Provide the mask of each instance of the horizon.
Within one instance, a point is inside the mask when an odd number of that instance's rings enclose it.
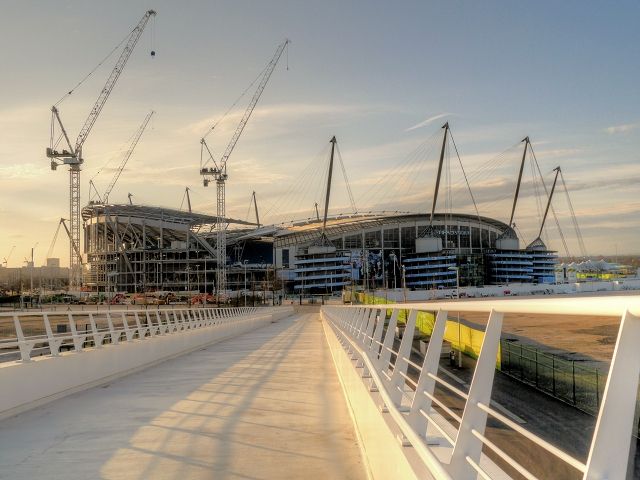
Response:
[[[640,225],[640,118],[639,65],[627,59],[637,57],[640,34],[634,24],[640,5],[630,1],[614,11],[570,2],[559,5],[545,1],[528,8],[505,2],[442,4],[407,2],[400,6],[367,2],[291,5],[283,1],[247,6],[228,1],[215,6],[199,0],[182,7],[166,1],[87,3],[74,0],[59,6],[10,3],[0,21],[5,42],[0,49],[10,69],[0,93],[0,223],[0,260],[17,244],[7,266],[20,266],[36,241],[35,265],[47,262],[45,257],[59,219],[68,216],[68,176],[64,167],[52,173],[43,150],[48,144],[51,105],[80,80],[125,36],[149,7],[158,11],[157,20],[145,31],[86,144],[81,185],[81,206],[88,204],[90,178],[102,192],[120,161],[123,147],[150,109],[157,111],[111,195],[111,203],[125,203],[130,191],[135,203],[179,209],[185,186],[191,188],[193,210],[215,215],[215,187],[203,188],[199,171],[199,140],[260,72],[284,37],[293,40],[286,57],[281,59],[229,162],[228,217],[246,219],[251,192],[255,189],[265,225],[313,209],[313,202],[322,200],[324,152],[332,135],[336,136],[358,209],[400,204],[417,213],[430,210],[441,123],[449,121],[481,215],[508,221],[521,153],[520,140],[529,134],[546,183],[552,168],[561,165],[589,256],[636,256]],[[74,139],[115,61],[113,56],[60,106],[61,116]],[[532,179],[525,177],[515,221],[529,242],[539,226],[539,202]],[[451,202],[440,196],[437,208],[473,212],[455,156],[451,155]],[[246,106],[246,96],[211,136],[214,153],[221,154]],[[553,202],[573,257],[580,257],[565,199],[559,190]],[[336,214],[350,208],[342,172],[336,169],[330,213]],[[545,229],[549,247],[565,256],[551,215]],[[68,263],[68,243],[61,233],[52,256]],[[56,35],[64,27],[71,35]],[[330,15],[338,7],[342,15]]]

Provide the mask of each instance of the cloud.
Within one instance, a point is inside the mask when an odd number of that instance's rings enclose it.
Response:
[[[406,132],[410,131],[426,126],[435,121],[441,118],[442,118],[453,115],[449,113],[442,113],[428,118],[410,127],[405,130]]]
[[[38,177],[42,177],[48,173],[48,169],[45,169],[42,165],[38,165],[33,163],[26,163],[22,164],[12,164],[4,166],[0,166],[0,176],[4,180],[21,180],[32,179]]]
[[[634,123],[630,124],[625,124],[613,126],[608,127],[603,130],[610,135],[621,134],[627,134],[639,128],[640,128],[640,123]]]
[[[288,122],[301,118],[335,116],[342,118],[391,111],[392,107],[380,105],[335,104],[323,103],[284,103],[258,106],[252,114],[252,122],[257,122],[276,119],[283,122]],[[222,116],[224,112],[220,111],[210,116],[188,124],[180,129],[180,133],[187,133],[193,135],[201,135],[207,132]],[[221,130],[228,133],[234,130],[244,113],[244,109],[238,109],[228,115],[216,126],[216,130]]]

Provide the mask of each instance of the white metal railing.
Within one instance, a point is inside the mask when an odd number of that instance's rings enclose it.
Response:
[[[57,357],[63,349],[80,351],[88,347],[99,348],[106,344],[114,344],[191,330],[214,327],[221,328],[232,328],[252,319],[257,315],[270,314],[274,308],[241,307],[237,308],[199,308],[117,310],[24,312],[0,313],[0,362],[16,360],[28,363],[35,356],[48,355]]]
[[[322,315],[355,363],[355,368],[362,368],[363,381],[370,382],[369,389],[383,401],[382,411],[389,413],[404,437],[403,442],[411,445],[427,469],[437,478],[471,479],[505,477],[505,473],[483,455],[483,450],[490,451],[526,479],[538,478],[500,447],[486,437],[485,432],[488,417],[492,417],[582,474],[584,479],[621,479],[626,477],[640,373],[640,356],[637,352],[640,344],[640,296],[603,296],[597,297],[464,301],[358,306],[322,306]],[[584,463],[539,437],[491,407],[491,395],[504,313],[556,314],[616,316],[621,318],[621,324],[588,458]],[[468,393],[463,392],[437,375],[448,312],[483,312],[489,314],[482,345]],[[423,364],[418,366],[410,357],[418,311],[436,312],[436,319]],[[436,384],[464,400],[465,406],[461,417],[435,396]],[[404,334],[398,348],[394,348],[396,327],[401,310],[408,313]],[[409,366],[418,371],[417,380],[408,374]],[[449,416],[454,422],[447,420],[441,412]]]

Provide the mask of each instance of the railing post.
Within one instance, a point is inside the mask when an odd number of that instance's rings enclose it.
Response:
[[[372,309],[367,309],[363,318],[359,325],[358,330],[357,328],[355,339],[358,344],[364,345],[364,340],[365,334],[369,324],[372,320],[372,316],[374,315],[375,309],[371,308]]]
[[[167,331],[165,327],[162,322],[162,318],[160,312],[160,310],[156,310],[156,317],[158,329],[158,335],[162,335],[163,334]]]
[[[19,348],[21,356],[21,361],[26,363],[31,361],[30,353],[32,348],[32,346],[27,343],[25,338],[23,332],[19,318],[20,317],[16,314],[13,315],[15,329]]]
[[[488,406],[490,402],[503,317],[502,313],[491,310],[484,336],[480,353],[470,387],[461,422],[457,435],[449,467],[451,476],[457,479],[476,479],[478,474],[469,462],[470,460],[479,465],[483,442],[476,434],[484,435],[487,421],[487,413],[478,407],[478,403]]]
[[[371,346],[372,338],[377,316],[378,316],[378,309],[372,309],[366,329],[363,338],[363,343],[365,348],[364,351],[369,351]]]
[[[402,340],[396,358],[391,378],[389,382],[389,395],[391,399],[397,406],[401,406],[403,394],[405,390],[406,380],[404,376],[408,370],[408,359],[410,358],[418,310],[411,310],[408,318],[406,322]]]
[[[174,316],[174,321],[172,324],[171,318],[172,316],[168,310],[165,310],[165,318],[167,327],[167,331],[171,333],[177,331],[177,327],[175,324],[175,318]]]
[[[356,315],[353,316],[350,322],[350,326],[349,331],[351,338],[355,338],[357,334],[358,328],[361,322],[364,318],[366,314],[366,308],[358,308]]]
[[[348,320],[354,316],[357,311],[357,307],[354,307],[350,308],[344,308],[344,309],[339,316],[339,322],[342,328],[344,329],[347,324]]]
[[[375,322],[376,309],[370,308],[365,314],[358,330],[355,339],[356,343],[361,345],[364,347],[362,350],[366,355],[366,335],[370,324],[372,329],[374,320]],[[364,367],[364,358],[359,358],[356,364],[356,368]],[[363,373],[363,377],[369,375],[369,373],[365,367]]]
[[[626,474],[632,437],[633,424],[640,373],[640,362],[637,355],[637,347],[640,342],[640,317],[626,311],[622,319],[607,381],[602,399],[601,406],[587,462],[587,468],[583,478],[586,480],[626,478]]]
[[[369,348],[373,354],[372,358],[374,365],[378,358],[380,352],[382,336],[384,327],[384,324],[386,320],[386,309],[381,309],[379,319],[376,325],[371,344]]]
[[[120,333],[115,331],[113,323],[110,312],[107,312],[107,322],[110,334],[112,344],[118,344],[119,342]]]
[[[389,363],[391,355],[391,349],[393,346],[395,338],[395,331],[400,310],[396,308],[393,310],[385,336],[378,362],[378,370],[386,373],[389,369]]]
[[[149,310],[147,309],[145,312],[147,323],[147,327],[143,327],[141,322],[137,310],[134,313],[135,322],[138,334],[138,339],[145,339],[147,328],[150,332],[150,335],[153,336],[151,332],[153,328],[150,318]]]
[[[69,324],[71,329],[73,342],[75,351],[78,352],[82,351],[84,338],[84,336],[81,340],[78,334],[75,322],[73,318],[73,313],[69,312],[68,315]]]
[[[104,334],[99,332],[96,324],[95,319],[92,313],[90,313],[89,316],[92,332],[94,343],[94,348],[102,348],[103,344]]]
[[[127,341],[132,341],[133,339],[133,333],[130,329],[126,318],[126,314],[124,311],[121,316],[122,318],[123,327],[124,329]]]
[[[436,382],[430,375],[438,376],[437,375],[448,313],[447,311],[439,310],[436,316],[436,320],[434,326],[429,342],[419,378],[417,384],[407,421],[418,434],[422,436],[426,436],[427,421],[423,414],[429,415],[431,407],[432,401],[425,393],[432,395],[434,394]]]
[[[43,319],[48,340],[48,344],[51,356],[59,356],[59,343],[55,337],[53,333],[49,319],[47,314],[43,312]]]

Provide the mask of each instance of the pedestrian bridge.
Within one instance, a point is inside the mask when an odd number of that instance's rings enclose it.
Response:
[[[442,479],[509,478],[626,478],[640,370],[636,347],[640,341],[640,296],[566,299],[464,301],[376,306],[323,306],[320,313],[293,312],[292,308],[191,309],[23,313],[0,314],[0,478],[115,478],[141,479],[242,478],[246,479],[303,478],[427,478]],[[621,327],[588,458],[583,461],[535,435],[490,401],[503,314],[514,312],[621,316]],[[439,373],[438,365],[448,312],[486,312],[488,319],[473,378],[465,392]],[[485,431],[488,422],[498,422],[554,459],[548,465],[565,464],[562,476],[556,466],[541,474],[492,440]],[[424,361],[412,357],[412,342],[418,312],[434,312],[433,328]],[[443,388],[462,402],[461,407],[449,405],[435,392]]]

